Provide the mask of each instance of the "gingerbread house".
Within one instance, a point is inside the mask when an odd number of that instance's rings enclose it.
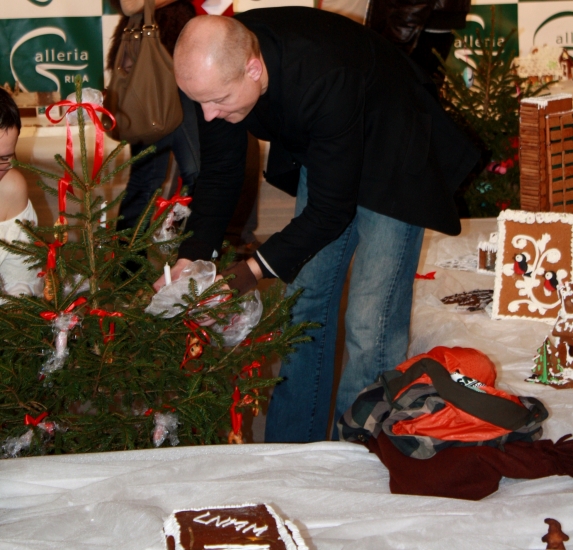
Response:
[[[520,189],[521,209],[529,211],[542,211],[573,212],[573,95],[563,93],[532,98],[522,99],[520,109]]]

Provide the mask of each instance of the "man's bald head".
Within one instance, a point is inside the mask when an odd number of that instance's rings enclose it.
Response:
[[[200,16],[191,20],[184,28],[178,40],[174,54],[174,67],[177,84],[186,95],[201,105],[206,121],[220,118],[232,123],[240,122],[248,115],[268,86],[268,73],[259,46],[257,37],[238,20],[222,16]]]
[[[218,73],[224,84],[244,76],[247,61],[252,57],[260,57],[260,51],[258,41],[255,35],[236,19],[223,16],[212,16],[208,15],[195,17],[188,22],[179,36],[174,53],[174,67],[177,80],[189,80],[205,72]]]

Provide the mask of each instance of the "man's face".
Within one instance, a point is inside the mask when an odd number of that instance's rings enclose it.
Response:
[[[0,129],[0,179],[1,181],[11,167],[9,162],[15,157],[15,149],[18,138],[18,129],[15,127],[5,129]]]
[[[222,80],[218,74],[206,74],[201,77],[183,81],[178,83],[182,90],[192,99],[201,105],[206,120],[210,121],[216,118],[220,118],[232,123],[236,123],[242,121],[254,107],[260,97],[261,91],[260,82],[252,79],[246,72],[243,76],[226,83]]]

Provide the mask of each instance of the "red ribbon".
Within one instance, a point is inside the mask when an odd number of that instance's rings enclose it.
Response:
[[[38,416],[34,418],[34,417],[28,414],[25,414],[24,420],[24,424],[26,425],[30,425],[37,426],[48,416],[48,412],[43,412]]]
[[[152,219],[154,220],[161,216],[161,215],[169,206],[173,206],[178,203],[184,206],[188,206],[188,204],[192,201],[192,197],[189,196],[183,197],[179,194],[182,187],[182,180],[180,177],[178,181],[178,186],[174,195],[169,199],[165,199],[162,197],[157,198],[155,203],[157,209]]]
[[[253,371],[256,370],[257,372],[257,376],[261,377],[261,363],[257,361],[253,361],[251,364],[246,366],[242,368],[240,375],[243,377],[242,375],[248,372],[250,378],[253,376]]]
[[[207,332],[199,325],[195,321],[188,319],[184,319],[183,322],[186,327],[191,331],[191,335],[199,339],[200,343],[207,346],[210,342],[210,338]]]
[[[197,303],[197,307],[203,307],[207,305],[209,305],[213,302],[216,302],[213,307],[219,304],[219,303],[223,303],[231,299],[232,295],[231,294],[227,294],[221,295],[222,294],[218,294],[216,295],[208,298]]]
[[[436,272],[435,271],[433,272],[429,272],[426,274],[420,274],[416,273],[415,275],[415,279],[421,279],[430,280],[434,280]]]
[[[63,246],[63,244],[57,240],[55,242],[50,244],[46,244],[40,241],[33,243],[37,246],[47,246],[48,250],[48,253],[46,266],[46,270],[55,269],[56,267],[56,249]],[[41,276],[46,275],[43,271]]]
[[[232,393],[233,404],[231,405],[230,412],[232,428],[234,434],[238,434],[241,430],[242,424],[243,414],[236,411],[236,405],[241,401],[241,396],[239,388],[236,385],[233,394]]]
[[[60,314],[66,314],[70,313],[77,307],[82,305],[88,301],[85,297],[80,297],[71,304],[64,310]],[[50,311],[45,311],[40,313],[40,315],[44,320],[51,321],[55,320],[58,316],[58,313]]]
[[[256,338],[255,341],[257,343],[268,342],[272,341],[275,337],[281,335],[281,331],[275,331],[277,332],[272,332],[268,333]],[[248,346],[252,344],[252,339],[248,338],[241,342],[240,346],[244,347]]]
[[[66,141],[66,162],[73,171],[74,165],[73,142],[71,129],[66,115],[80,108],[84,108],[93,122],[96,129],[96,138],[94,160],[92,171],[92,180],[100,170],[103,161],[104,149],[104,127],[97,114],[99,112],[110,117],[112,123],[111,130],[115,125],[115,118],[108,110],[103,107],[93,103],[78,103],[68,100],[64,100],[51,105],[47,108],[45,113],[47,118],[54,124],[58,123],[66,117],[67,140]],[[73,186],[71,185],[72,175],[65,171],[64,176],[59,180],[58,187],[58,193],[60,217],[60,222],[64,224],[63,215],[66,210],[66,192],[73,194]],[[62,117],[58,119],[52,118],[50,114],[51,109],[56,106],[67,107],[66,111]]]
[[[104,333],[103,322],[105,317],[124,317],[123,313],[119,312],[110,312],[105,310],[99,309],[93,309],[88,313],[91,315],[95,315],[100,317],[99,322],[100,328],[103,336],[103,340],[104,344],[114,340],[115,330],[115,323],[110,321],[109,325],[109,332],[107,335]]]

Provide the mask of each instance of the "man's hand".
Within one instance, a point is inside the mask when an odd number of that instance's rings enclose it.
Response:
[[[176,263],[171,270],[171,275],[172,281],[177,280],[180,276],[182,272],[186,267],[190,266],[193,262],[190,260],[183,258],[179,258]],[[163,274],[153,285],[155,292],[158,292],[161,288],[165,286],[165,277]]]

